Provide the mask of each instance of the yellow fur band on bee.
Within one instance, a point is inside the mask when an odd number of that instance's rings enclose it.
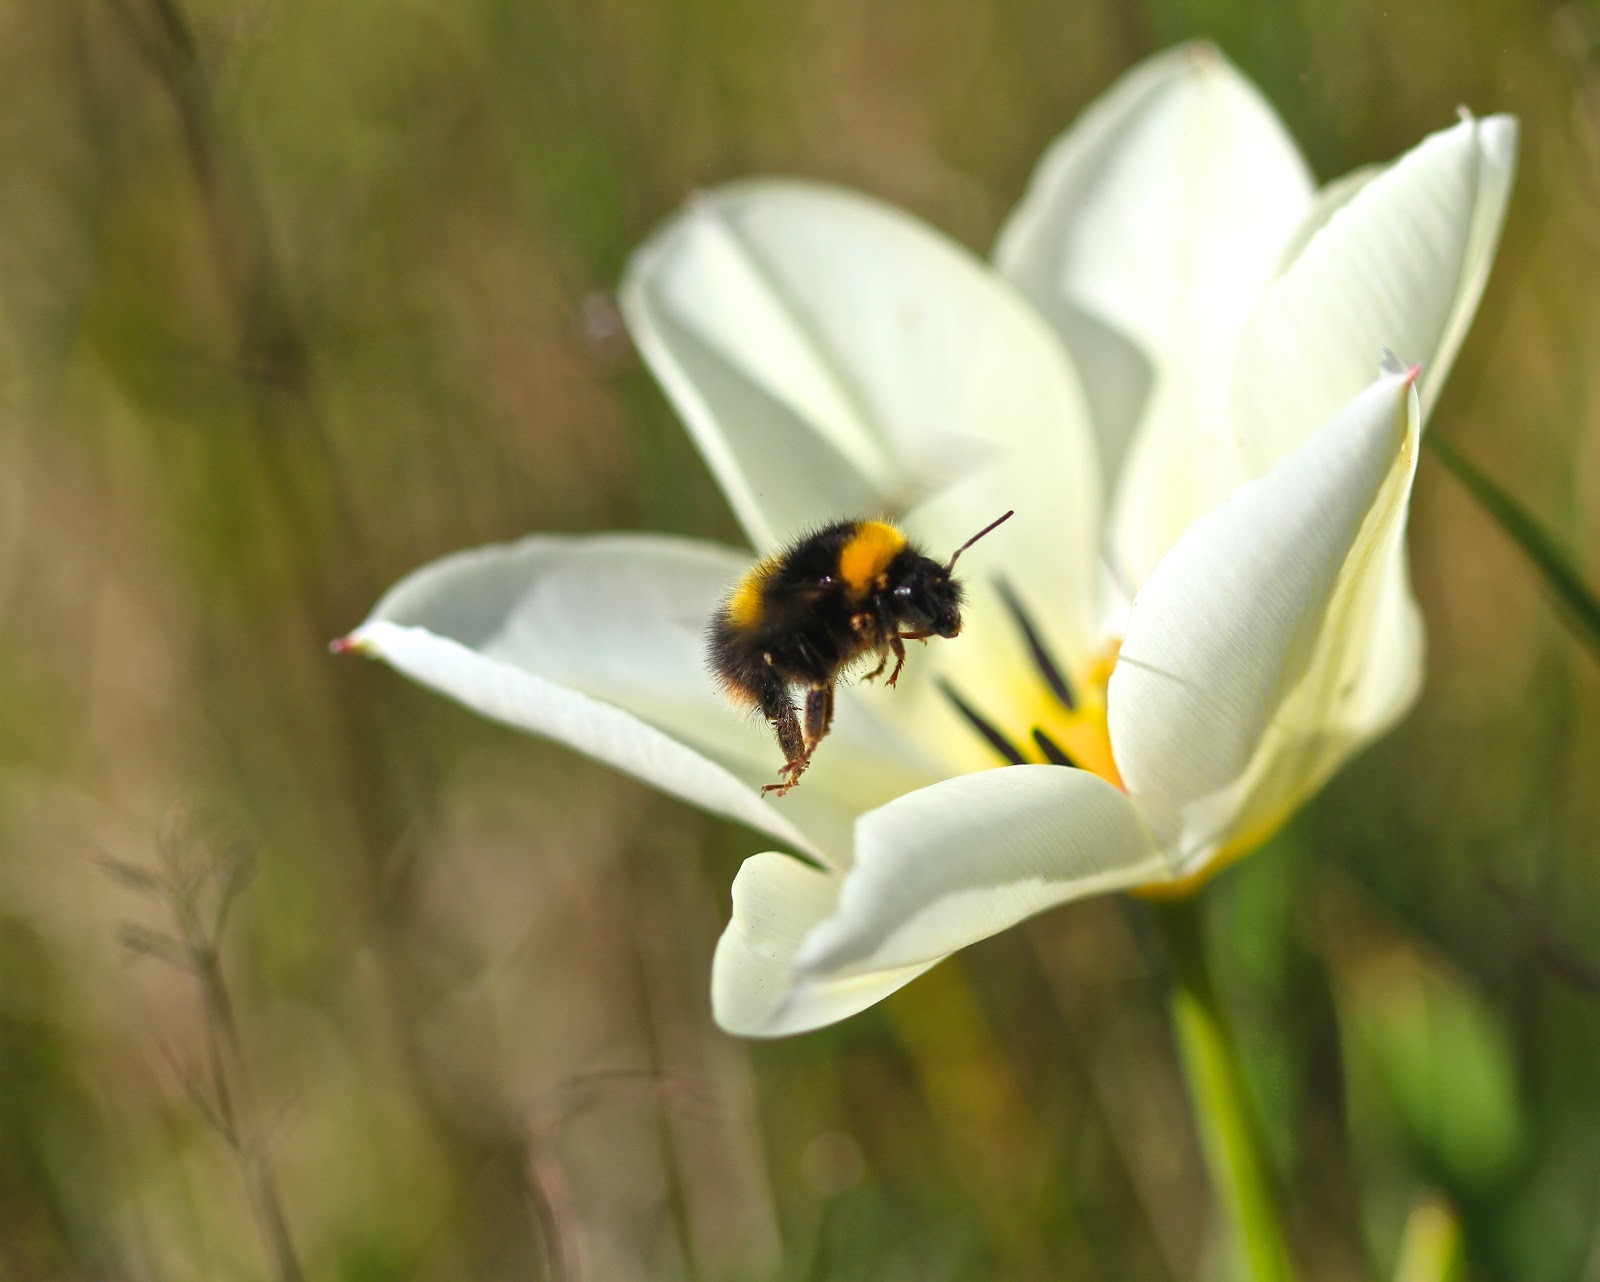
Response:
[[[860,523],[841,549],[839,557],[839,576],[856,595],[863,595],[872,589],[875,582],[886,570],[895,557],[907,544],[906,536],[893,525],[880,521],[867,520]]]

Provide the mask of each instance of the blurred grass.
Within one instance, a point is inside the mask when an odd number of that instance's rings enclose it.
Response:
[[[542,1278],[730,1279],[1191,1278],[1209,1257],[1206,1192],[1160,1006],[1157,950],[1124,904],[1086,903],[989,942],[846,1026],[775,1046],[733,1043],[709,1024],[706,976],[732,873],[752,840],[555,748],[486,725],[375,667],[331,660],[324,649],[401,573],[441,552],[534,529],[652,528],[733,540],[736,530],[672,415],[615,330],[608,294],[631,247],[694,187],[753,172],[803,173],[866,188],[984,251],[1045,143],[1136,57],[1191,35],[1212,35],[1273,100],[1323,178],[1395,154],[1467,105],[1522,115],[1525,154],[1501,263],[1434,425],[1600,573],[1596,270],[1600,263],[1600,9],[1521,0],[1325,6],[1237,0],[870,6],[835,0],[758,7],[725,0],[345,0],[0,0],[0,906],[0,1278],[281,1278],[258,1227],[243,1166],[202,1110],[208,1023],[193,976],[122,946],[123,923],[161,930],[164,908],[104,871],[99,854],[153,869],[175,812],[204,850],[248,849],[255,863],[220,950],[253,1101],[243,1139],[273,1171],[297,1262],[309,1278]],[[1385,1275],[1425,1185],[1460,1208],[1471,1275],[1522,1280],[1594,1278],[1600,1254],[1600,1004],[1580,976],[1600,952],[1600,675],[1556,625],[1528,568],[1455,482],[1424,463],[1412,522],[1417,584],[1430,625],[1429,688],[1417,712],[1274,845],[1216,886],[1218,943],[1308,1279]],[[1348,1030],[1395,1018],[1416,1035],[1396,974],[1433,974],[1466,1004],[1515,1143],[1491,1185],[1460,1181],[1371,1062],[1357,1075]]]

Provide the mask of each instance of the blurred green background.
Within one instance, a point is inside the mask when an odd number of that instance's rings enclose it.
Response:
[[[982,945],[845,1026],[773,1045],[734,1042],[710,1023],[707,975],[733,872],[757,840],[554,747],[494,727],[380,668],[326,652],[398,575],[443,552],[528,531],[642,528],[736,539],[732,518],[619,328],[609,292],[631,247],[696,187],[751,173],[811,174],[887,197],[984,253],[1046,142],[1141,55],[1209,35],[1271,98],[1323,179],[1397,154],[1468,106],[1520,114],[1525,150],[1500,262],[1433,427],[1491,472],[1600,578],[1600,7],[1543,0],[867,3],[862,0],[0,0],[0,1279],[688,1279],[745,1282],[1195,1278],[1218,1270],[1207,1190],[1162,1008],[1161,959],[1136,905],[1105,899],[1054,913]],[[1308,1280],[1391,1277],[1406,1216],[1429,1191],[1460,1209],[1474,1277],[1600,1280],[1600,667],[1563,632],[1526,563],[1426,453],[1410,533],[1431,643],[1426,694],[1403,728],[1344,772],[1288,832],[1209,891],[1218,957],[1289,1202],[1296,1255]]]

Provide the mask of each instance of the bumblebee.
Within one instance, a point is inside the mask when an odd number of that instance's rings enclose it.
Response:
[[[863,680],[878,679],[893,660],[886,684],[895,686],[906,659],[904,641],[955,637],[961,631],[962,586],[951,574],[960,554],[1013,515],[1010,510],[966,542],[943,565],[927,556],[896,526],[884,520],[844,520],[826,526],[756,563],[733,587],[710,621],[707,633],[707,660],[725,695],[736,706],[760,711],[772,726],[785,757],[778,781],[762,788],[783,795],[796,785],[833,721],[835,684],[853,665],[876,656],[878,664]],[[793,701],[796,687],[804,691],[804,722]]]

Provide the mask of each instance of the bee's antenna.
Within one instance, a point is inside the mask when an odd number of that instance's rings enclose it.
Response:
[[[1008,511],[999,518],[992,522],[970,538],[953,553],[945,567],[946,574],[953,571],[954,564],[959,556],[979,540],[991,532],[1014,515],[1014,509]]]

